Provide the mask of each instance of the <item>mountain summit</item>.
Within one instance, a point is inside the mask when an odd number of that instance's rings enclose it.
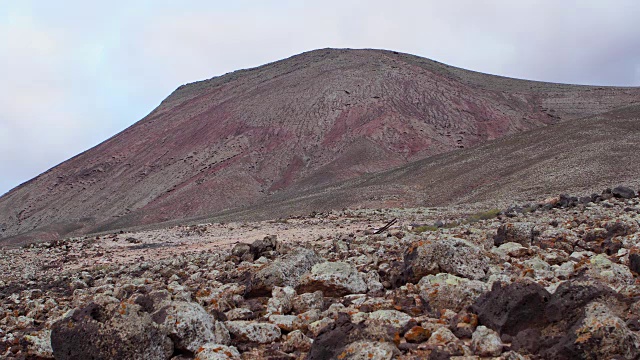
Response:
[[[54,238],[211,215],[234,208],[266,204],[265,200],[285,194],[300,194],[369,175],[400,167],[457,149],[474,148],[488,141],[547,126],[605,114],[638,102],[640,89],[567,85],[520,80],[472,72],[411,55],[381,50],[322,49],[309,52],[259,67],[235,72],[180,87],[147,116],[119,134],[21,185],[0,198],[0,238],[12,243],[30,239]]]

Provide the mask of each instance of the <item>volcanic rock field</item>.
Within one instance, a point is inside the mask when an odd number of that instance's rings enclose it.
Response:
[[[633,189],[619,187],[591,195],[575,196],[562,195],[502,209],[481,209],[468,207],[347,210],[260,222],[203,224],[137,232],[121,232],[39,243],[0,252],[0,269],[4,275],[0,283],[0,352],[5,358],[32,359],[312,359],[541,359],[608,358],[633,359],[640,357],[640,289],[637,278],[640,270],[640,200]],[[398,220],[382,232],[378,231],[393,218]]]

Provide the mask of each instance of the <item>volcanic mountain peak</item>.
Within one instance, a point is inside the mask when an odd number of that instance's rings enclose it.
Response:
[[[610,88],[552,84],[503,78],[459,69],[415,56],[380,50],[344,50],[325,49],[308,52],[253,69],[242,70],[180,87],[142,120],[101,144],[67,161],[0,197],[0,237],[11,237],[22,234],[29,237],[54,237],[212,214],[226,209],[257,203],[271,194],[287,191],[302,191],[393,168],[437,154],[472,146],[508,135],[568,120],[591,116],[636,102],[640,91],[635,88]]]

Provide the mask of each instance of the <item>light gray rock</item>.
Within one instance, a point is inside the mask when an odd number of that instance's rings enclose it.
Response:
[[[283,345],[283,350],[290,353],[295,351],[308,352],[313,344],[313,340],[305,335],[301,330],[295,330],[285,336],[285,339]]]
[[[537,256],[527,260],[523,263],[527,268],[532,269],[535,277],[540,278],[551,278],[555,275],[552,270],[550,265],[539,257]]]
[[[362,340],[350,344],[346,346],[341,356],[342,359],[349,360],[390,360],[395,358],[401,354],[395,345],[389,342],[370,341]]]
[[[269,318],[269,322],[278,326],[281,330],[289,332],[295,330],[304,329],[308,324],[302,317],[295,315],[271,315]]]
[[[310,323],[308,327],[309,332],[314,338],[318,336],[321,331],[335,322],[335,320],[331,318],[326,317],[319,320]]]
[[[353,265],[342,262],[324,262],[313,266],[310,273],[306,274],[301,280],[297,288],[298,292],[302,293],[320,291],[326,296],[336,297],[351,294],[366,293],[367,286],[362,275]]]
[[[555,265],[553,268],[555,275],[558,279],[567,279],[571,277],[575,272],[575,265],[572,261],[568,261],[560,265]]]
[[[40,358],[53,358],[53,350],[51,344],[51,330],[42,330],[30,335],[28,334],[23,337],[29,343],[28,348],[28,355]],[[1,332],[0,336],[2,336]]]
[[[462,239],[454,238],[448,238],[431,241],[420,241],[412,245],[405,254],[404,258],[405,274],[410,282],[418,282],[423,276],[441,273],[449,273],[454,275],[476,280],[484,277],[487,270],[489,261],[482,249]]]
[[[224,324],[231,334],[241,341],[258,343],[263,344],[268,344],[281,338],[281,331],[279,327],[270,323],[262,323],[247,321],[226,321]]]
[[[270,264],[264,267],[252,275],[249,286],[249,294],[257,296],[270,294],[274,286],[290,286],[295,288],[298,284],[300,279],[303,275],[311,270],[312,266],[323,261],[321,257],[312,250],[304,248],[295,248],[282,258],[277,259]]]
[[[471,349],[475,354],[483,357],[498,356],[502,353],[503,345],[498,333],[482,325],[477,327],[472,336]]]
[[[241,359],[241,355],[235,347],[231,346],[227,346],[220,344],[208,343],[199,348],[195,356],[195,360],[237,360]]]
[[[207,313],[203,307],[196,303],[180,301],[176,301],[167,306],[163,307],[153,314],[153,318],[161,325],[174,341],[175,347],[181,350],[186,350],[193,353],[206,343],[227,344],[230,342],[229,334],[225,332],[224,325],[220,324],[216,328],[216,321],[211,315]]]
[[[373,270],[363,274],[363,276],[367,285],[368,291],[368,293],[372,294],[376,294],[384,291],[384,288],[380,280],[380,277],[377,271]]]
[[[268,300],[267,309],[268,314],[286,314],[290,312],[292,308],[292,303],[293,299],[296,295],[295,290],[291,287],[281,287],[275,286],[272,291],[272,297]]]
[[[461,342],[448,328],[444,327],[440,327],[434,331],[431,336],[427,342],[428,345],[436,346],[440,346],[447,345],[451,343],[456,343]]]
[[[447,327],[440,327],[433,331],[428,341],[427,339],[426,345],[431,348],[437,348],[442,350],[446,353],[454,355],[450,358],[454,359],[458,356],[469,356],[472,354],[471,349],[469,349],[462,340],[458,339]],[[466,360],[466,357],[462,358]]]
[[[195,294],[195,298],[198,303],[210,310],[222,311],[222,312],[230,310],[235,307],[234,301],[234,297],[244,294],[246,289],[244,285],[233,283],[226,284],[219,284],[219,286],[213,286],[210,288],[198,290]]]
[[[398,330],[403,329],[411,321],[412,317],[409,315],[400,311],[394,310],[378,310],[369,314],[368,319],[364,322],[368,326],[372,326],[375,324],[379,324],[383,325],[390,326]]]
[[[449,274],[442,273],[435,275],[429,275],[422,278],[418,284],[422,298],[428,301],[432,308],[440,311],[447,309],[458,312],[469,306],[481,295],[489,290],[488,285],[482,281],[466,279]]]
[[[587,274],[593,278],[601,281],[616,290],[624,286],[634,284],[635,280],[633,275],[627,266],[616,263],[610,260],[608,256],[604,254],[599,254],[590,258],[588,266]]]
[[[253,312],[249,309],[245,308],[237,308],[230,310],[225,313],[227,320],[245,320],[249,319],[253,316]]]
[[[524,256],[528,254],[529,249],[516,242],[507,242],[490,251],[502,257],[508,256],[511,257],[516,257],[516,258]]]
[[[308,311],[312,309],[322,310],[324,306],[324,297],[322,291],[316,291],[314,292],[306,293],[295,296],[292,300],[292,307],[295,312],[300,313]]]

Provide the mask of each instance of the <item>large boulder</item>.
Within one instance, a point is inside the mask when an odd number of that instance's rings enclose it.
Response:
[[[518,243],[525,247],[529,247],[535,239],[538,234],[538,231],[536,231],[535,224],[526,222],[516,222],[510,223],[503,224],[499,227],[495,236],[494,237],[494,245],[497,246],[510,242]]]
[[[153,359],[164,360],[169,358],[173,352],[173,345],[171,340],[159,325],[154,322],[149,314],[139,305],[125,302],[112,306],[103,306],[95,303],[91,303],[84,307],[72,310],[52,325],[51,342],[54,358],[59,359],[92,359],[96,360],[123,359]]]
[[[609,257],[604,254],[599,254],[590,258],[587,267],[586,273],[592,278],[600,281],[615,289],[618,289],[624,286],[634,284],[635,280],[628,266],[627,266],[613,262]]]
[[[478,326],[472,335],[471,350],[477,355],[484,357],[493,357],[498,356],[502,353],[503,345],[498,333],[484,326]]]
[[[640,337],[629,329],[623,320],[618,317],[605,305],[599,302],[592,302],[585,307],[584,316],[556,345],[542,351],[542,357],[549,359],[571,359],[575,358],[588,359],[638,359],[640,355]]]
[[[462,239],[454,238],[449,238],[436,241],[420,241],[412,245],[406,252],[404,256],[404,273],[406,280],[413,283],[417,283],[421,278],[427,275],[434,275],[440,273],[449,273],[458,276],[476,280],[483,278],[488,267],[488,260],[482,249]]]
[[[550,298],[551,294],[543,287],[536,283],[530,282],[518,281],[505,286],[498,282],[494,283],[491,291],[479,297],[472,306],[473,311],[478,315],[480,323],[503,334],[504,333],[513,336],[517,335],[521,331],[533,327],[544,325],[544,320],[543,316],[546,305]]]
[[[367,339],[369,336],[366,332],[366,326],[362,323],[357,324],[352,322],[349,315],[340,313],[336,321],[328,324],[322,329],[314,340],[307,357],[307,360],[337,359],[341,355],[350,344]],[[387,338],[383,338],[379,340],[387,340],[392,339],[392,335]]]
[[[228,332],[222,323],[217,322],[201,305],[191,302],[179,301],[175,301],[161,308],[153,314],[152,318],[164,328],[173,341],[177,349],[194,353],[203,345],[207,343],[212,343],[226,345],[230,343],[230,337]]]
[[[516,351],[525,353],[540,354],[543,359],[604,358],[616,358],[635,359],[640,353],[638,349],[638,339],[620,318],[627,315],[629,310],[629,301],[606,285],[594,281],[574,280],[561,283],[553,294],[548,293],[542,286],[536,283],[519,281],[506,286],[496,283],[491,291],[479,298],[471,308],[478,314],[480,324],[499,332],[502,336],[511,339],[511,348]]]
[[[584,316],[584,310],[587,305],[592,302],[597,301],[605,302],[622,313],[627,306],[622,299],[622,296],[612,290],[609,286],[596,282],[567,281],[560,284],[549,300],[545,308],[544,317],[547,322],[552,324],[557,328],[569,329],[571,327]]]
[[[312,250],[304,248],[296,248],[283,257],[275,260],[271,264],[267,265],[252,275],[249,280],[247,288],[248,295],[253,296],[268,296],[272,291],[275,286],[283,287],[286,286],[296,287],[300,279],[305,273],[309,272],[314,265],[323,261],[321,257]]]
[[[430,307],[435,310],[442,311],[446,309],[458,312],[473,304],[478,297],[489,290],[487,284],[478,280],[471,280],[444,273],[434,275],[429,275],[422,278],[418,284],[422,298],[428,301]]]
[[[299,293],[304,293],[320,291],[326,296],[334,297],[343,296],[349,294],[359,294],[367,292],[367,285],[361,273],[351,264],[342,262],[324,262],[313,266],[310,273],[306,274],[301,280],[297,289]]]
[[[617,198],[629,199],[633,198],[637,195],[636,194],[634,190],[628,187],[622,186],[617,186],[619,187],[615,187],[612,191],[612,195]]]

